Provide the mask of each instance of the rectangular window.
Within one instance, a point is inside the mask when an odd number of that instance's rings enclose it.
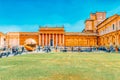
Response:
[[[119,22],[119,29],[120,27],[120,20]]]
[[[115,28],[114,23],[113,25],[113,31]]]

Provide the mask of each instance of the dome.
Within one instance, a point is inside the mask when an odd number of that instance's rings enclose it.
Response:
[[[33,39],[27,39],[25,42],[25,44],[36,44],[36,41]]]

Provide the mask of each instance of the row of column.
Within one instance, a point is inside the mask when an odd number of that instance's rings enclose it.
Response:
[[[106,37],[101,38],[101,43],[100,41],[101,45],[119,45],[120,44],[119,37],[120,39],[119,34],[116,34],[114,35],[104,36]]]
[[[51,46],[51,42],[52,40],[52,45],[55,46],[64,46],[64,34],[46,34],[43,33],[39,34],[39,45],[44,46],[49,46],[47,45]]]

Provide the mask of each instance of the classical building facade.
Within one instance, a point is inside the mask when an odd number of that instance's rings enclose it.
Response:
[[[108,18],[106,18],[106,13],[104,12],[95,12],[97,13],[92,13],[90,14],[90,18],[85,21],[85,29],[81,32],[66,32],[64,28],[64,26],[60,27],[40,27],[38,32],[9,32],[6,34],[0,33],[0,45],[1,47],[6,46],[12,47],[15,46],[24,46],[26,44],[31,44],[33,43],[37,45],[44,46],[54,46],[52,47],[59,46],[78,46],[88,47],[93,46],[102,46],[115,45],[119,45],[120,43],[120,16],[116,14]]]

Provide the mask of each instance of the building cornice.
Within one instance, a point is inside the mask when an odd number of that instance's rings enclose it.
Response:
[[[99,29],[101,28],[113,20],[119,17],[120,16],[116,14],[106,19],[102,22],[96,26],[98,30]],[[111,19],[111,20],[110,21],[110,19]]]

